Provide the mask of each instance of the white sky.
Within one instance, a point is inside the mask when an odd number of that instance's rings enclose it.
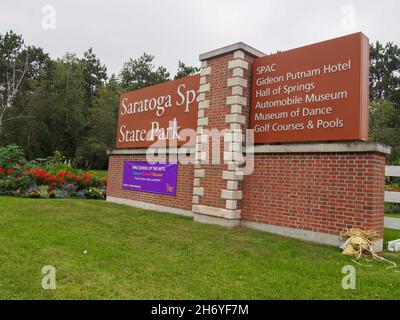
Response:
[[[27,44],[40,46],[54,58],[62,56],[68,51],[80,55],[92,46],[96,54],[108,68],[109,74],[118,73],[124,63],[131,57],[135,58],[146,52],[156,56],[156,64],[165,66],[174,75],[179,59],[190,65],[199,65],[198,58],[199,54],[230,44],[241,41],[266,53],[285,50],[355,32],[362,31],[373,41],[385,42],[390,41],[400,44],[400,23],[398,17],[400,10],[400,0],[369,1],[365,0],[234,0],[68,0],[2,0],[0,10],[0,34],[11,29],[22,34]],[[44,5],[53,5],[56,12],[56,29],[47,30],[42,29],[42,21],[44,16],[41,12]],[[355,11],[355,19],[352,19],[352,7]]]

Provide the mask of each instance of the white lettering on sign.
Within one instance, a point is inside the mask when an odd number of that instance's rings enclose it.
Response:
[[[267,65],[261,66],[257,68],[257,74],[260,75],[264,73],[268,73],[275,72],[277,69],[277,64],[270,64],[272,65]]]
[[[181,100],[179,101],[177,101],[177,106],[185,105],[185,112],[189,112],[190,110],[189,108],[192,103],[196,100],[196,92],[192,90],[185,91],[186,87],[183,83],[182,85],[179,86],[177,91],[179,96]]]
[[[151,128],[148,132],[146,129],[141,129],[127,130],[126,125],[121,125],[119,132],[119,143],[128,142],[139,142],[148,141],[155,142],[153,141],[172,140],[179,139],[181,138],[178,132],[179,132],[182,126],[179,126],[176,118],[169,122],[169,126],[165,128],[160,126],[159,122],[155,121],[151,121]]]
[[[123,116],[146,112],[155,111],[158,117],[162,117],[167,109],[174,106],[171,95],[164,96],[160,96],[155,98],[146,98],[142,100],[138,101],[130,102],[128,98],[126,97],[122,99],[122,106],[120,114]],[[185,84],[183,84],[178,87],[177,92],[179,100],[174,102],[176,107],[184,106],[185,109],[184,112],[189,112],[191,104],[196,101],[197,93],[193,90],[186,90]]]

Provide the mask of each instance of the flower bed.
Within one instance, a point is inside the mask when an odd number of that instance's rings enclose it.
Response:
[[[80,170],[74,169],[67,163],[65,158],[59,151],[55,151],[53,155],[43,159],[39,159],[31,161],[27,161],[24,157],[22,148],[16,145],[10,145],[5,147],[0,148],[0,195],[5,195],[22,196],[34,198],[46,197],[49,198],[74,198],[93,199],[105,199],[106,195],[106,179],[101,179],[92,174]]]
[[[105,199],[107,179],[100,179],[93,175],[86,172],[80,172],[75,174],[71,172],[61,170],[54,174],[48,172],[42,169],[38,168],[25,169],[19,168],[4,169],[0,167],[0,195],[5,195],[24,196],[34,198],[46,197],[51,198],[68,198],[97,199]]]

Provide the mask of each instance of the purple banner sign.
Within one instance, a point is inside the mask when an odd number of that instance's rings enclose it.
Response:
[[[125,190],[130,190],[168,195],[176,195],[176,190],[178,166],[177,163],[163,164],[151,164],[147,162],[138,162],[124,161],[123,188]]]

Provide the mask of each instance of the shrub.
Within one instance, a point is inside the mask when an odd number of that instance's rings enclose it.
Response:
[[[12,191],[14,191],[15,190],[13,185],[12,185],[8,179],[0,179],[0,195],[10,195]]]
[[[56,189],[55,191],[54,189],[55,198],[61,198],[59,199],[74,197],[71,195],[66,191],[62,189]]]
[[[21,147],[14,144],[12,144],[5,147],[0,148],[0,167],[4,170],[12,169],[13,168],[22,166],[25,162],[23,151]]]
[[[21,195],[26,194],[29,189],[32,185],[32,181],[31,180],[28,176],[24,175],[8,175],[1,179],[0,180],[0,194],[3,195]]]
[[[76,197],[78,193],[78,186],[74,183],[67,183],[63,185],[62,189],[58,190],[61,192],[62,191],[61,195],[65,195],[68,197]]]
[[[30,198],[40,198],[41,194],[39,191],[34,191],[28,194],[29,199]]]
[[[105,193],[103,189],[95,188],[89,188],[86,193],[86,197],[89,199],[104,200],[105,198]]]
[[[38,187],[38,192],[40,193],[40,197],[45,198],[47,198],[49,195],[49,190],[50,190],[47,186],[43,186],[43,185]]]
[[[103,169],[107,168],[108,162],[108,158],[106,153],[107,145],[98,141],[93,138],[86,140],[83,144],[79,146],[76,152],[77,156],[76,161],[78,166],[82,168],[94,168]]]
[[[61,153],[60,151],[56,150],[53,154],[52,156],[47,157],[46,165],[50,167],[55,166],[62,164],[65,160],[65,158]]]
[[[59,151],[55,151],[53,155],[43,159],[37,159],[27,162],[24,166],[26,170],[40,169],[54,175],[60,171],[73,171],[69,164],[65,163],[64,164],[65,158]]]

